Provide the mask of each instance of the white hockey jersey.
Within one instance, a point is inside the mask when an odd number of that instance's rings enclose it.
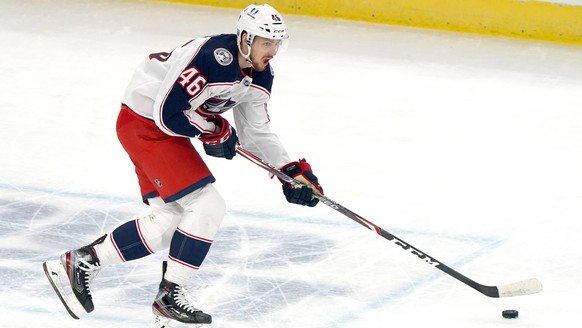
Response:
[[[241,146],[280,168],[291,161],[277,135],[270,130],[267,103],[269,99],[274,75],[270,65],[262,72],[251,70],[246,73],[241,70],[238,61],[238,49],[234,33],[194,39],[169,53],[164,52],[151,54],[136,70],[123,97],[123,104],[141,116],[151,120],[166,134],[179,137],[197,137],[204,133],[214,132],[215,125],[207,119],[233,108],[234,123]]]

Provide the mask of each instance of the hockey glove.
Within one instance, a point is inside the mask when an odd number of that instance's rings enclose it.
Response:
[[[232,159],[236,154],[236,147],[238,143],[238,138],[235,129],[230,125],[228,121],[220,116],[215,116],[210,119],[217,127],[218,131],[214,133],[202,134],[199,138],[203,143],[204,149],[207,155],[221,158]]]
[[[279,179],[282,183],[283,192],[288,202],[296,204],[314,207],[320,200],[314,195],[323,195],[323,188],[319,185],[317,177],[313,173],[309,164],[305,159],[301,159],[298,161],[287,164],[281,168],[281,171],[287,175],[301,182],[303,185],[294,186],[280,179]]]

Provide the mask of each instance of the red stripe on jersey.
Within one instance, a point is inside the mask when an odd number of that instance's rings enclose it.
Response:
[[[260,86],[255,84],[251,84],[251,88],[252,87],[258,90],[264,92],[270,99],[270,92],[266,89]]]

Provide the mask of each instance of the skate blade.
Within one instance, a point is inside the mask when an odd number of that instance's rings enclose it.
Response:
[[[155,316],[151,326],[151,328],[170,328],[169,323],[171,321],[170,319],[157,316]]]
[[[182,323],[166,317],[159,316],[155,316],[155,317],[151,326],[151,328],[180,328],[184,327],[191,328],[201,328],[205,326],[206,325],[207,327],[207,324],[188,324]]]
[[[46,276],[63,305],[69,314],[75,319],[80,319],[86,312],[83,307],[72,293],[72,290],[68,295],[63,287],[62,280],[65,280],[68,285],[69,283],[68,275],[58,259],[53,261],[48,261],[43,263],[43,268]]]

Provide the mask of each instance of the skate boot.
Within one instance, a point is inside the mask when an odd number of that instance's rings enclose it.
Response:
[[[154,321],[153,327],[160,328],[170,327],[168,323],[172,320],[187,324],[210,324],[212,320],[211,316],[194,307],[186,298],[186,292],[185,288],[180,286],[165,279],[165,273],[167,266],[167,262],[163,261],[163,271],[162,280],[160,284],[158,293],[152,305],[152,310],[156,317]]]
[[[68,251],[60,256],[60,263],[57,261],[48,261],[43,264],[44,270],[46,275],[58,296],[69,313],[73,318],[77,319],[86,312],[88,313],[94,311],[94,306],[89,288],[89,284],[100,270],[100,263],[93,247],[94,246],[104,241],[106,234],[91,244],[72,251]],[[74,299],[70,294],[72,293],[66,293],[61,278],[66,278],[74,296]]]

